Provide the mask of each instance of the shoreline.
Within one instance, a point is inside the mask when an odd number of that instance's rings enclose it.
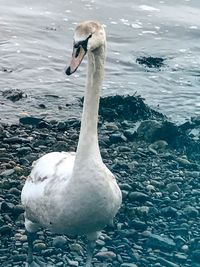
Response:
[[[167,117],[147,106],[139,96],[114,96],[101,99],[99,126],[99,140],[102,157],[105,163],[115,175],[123,194],[123,204],[115,220],[113,227],[107,227],[98,241],[93,263],[95,267],[100,267],[107,262],[106,266],[135,267],[153,267],[157,266],[188,267],[200,267],[200,246],[199,242],[200,228],[199,214],[200,210],[199,198],[200,192],[199,184],[200,170],[200,147],[199,134],[200,118],[196,117],[190,121],[178,126],[167,119]],[[30,118],[17,125],[8,125],[0,123],[0,201],[1,205],[0,226],[0,247],[2,266],[7,267],[11,266],[20,267],[26,258],[27,245],[23,222],[23,208],[20,202],[20,193],[26,177],[30,172],[32,162],[44,154],[53,151],[75,151],[79,134],[80,120],[73,119],[62,121],[29,120]],[[34,248],[35,252],[58,266],[64,266],[64,261],[70,266],[82,266],[84,259],[84,244],[83,240],[54,235],[47,230],[41,230],[35,243]]]

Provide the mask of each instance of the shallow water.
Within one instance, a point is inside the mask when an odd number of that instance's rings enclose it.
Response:
[[[1,0],[0,29],[0,99],[1,121],[14,122],[22,112],[36,116],[42,116],[48,119],[54,118],[61,119],[79,115],[80,111],[76,100],[83,95],[85,75],[85,61],[75,75],[68,78],[63,71],[71,55],[73,30],[77,22],[88,19],[95,19],[101,21],[106,27],[108,43],[108,54],[106,68],[106,73],[103,91],[103,95],[124,94],[132,94],[136,92],[146,99],[147,103],[163,112],[175,121],[182,121],[200,112],[200,44],[199,40],[200,18],[200,2],[196,0],[161,1],[153,0],[150,5],[149,0],[127,0],[123,1],[105,0],[50,1],[10,0],[11,1]],[[151,56],[165,58],[165,66],[160,69],[148,69],[136,63],[136,58],[141,56]],[[2,97],[1,92],[13,88],[18,88],[24,90],[28,97],[14,103]],[[40,103],[45,104],[46,109],[39,109]],[[52,95],[60,96],[57,99]],[[75,104],[69,107],[71,103]]]

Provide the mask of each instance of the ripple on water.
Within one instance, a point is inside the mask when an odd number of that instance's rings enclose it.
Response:
[[[200,26],[199,10],[200,6],[200,1],[161,1],[153,0],[148,5],[148,1],[132,0],[123,1],[105,0],[61,1],[57,2],[50,0],[46,2],[21,0],[19,4],[11,0],[9,7],[6,0],[1,0],[0,54],[1,58],[0,67],[0,90],[16,88],[24,90],[28,97],[22,101],[14,104],[2,98],[0,91],[1,118],[12,121],[21,112],[25,111],[31,113],[30,115],[37,115],[41,111],[37,108],[41,104],[45,104],[46,108],[45,113],[48,118],[61,118],[70,115],[74,112],[78,114],[74,106],[71,110],[65,107],[66,103],[73,103],[74,99],[83,95],[85,80],[85,73],[86,61],[84,61],[75,75],[69,78],[64,76],[64,69],[70,58],[73,40],[72,31],[78,22],[89,18],[99,20],[106,26],[108,45],[108,53],[103,95],[134,93],[136,91],[146,99],[147,103],[154,107],[160,106],[160,110],[175,119],[180,118],[184,119],[199,111],[200,59],[199,55],[200,47],[198,30]],[[166,66],[160,70],[150,69],[145,68],[135,62],[137,57],[148,56],[166,58]],[[59,99],[50,99],[44,94],[56,94]],[[63,106],[62,110],[58,110],[58,106]]]

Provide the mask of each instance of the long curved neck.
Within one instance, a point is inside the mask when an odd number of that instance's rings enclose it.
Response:
[[[98,126],[98,118],[99,102],[102,84],[104,73],[105,51],[105,46],[101,46],[101,47],[92,52],[88,52],[88,68],[86,89],[85,93],[81,126],[78,144],[76,156],[75,165],[80,161],[82,162],[90,157],[95,158],[101,160],[100,150],[99,149],[97,128]]]

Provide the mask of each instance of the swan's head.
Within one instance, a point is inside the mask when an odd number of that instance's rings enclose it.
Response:
[[[66,75],[70,75],[76,71],[83,59],[87,52],[94,52],[94,54],[96,50],[102,46],[105,46],[106,38],[105,32],[104,28],[100,23],[92,21],[88,21],[80,23],[77,27],[76,26],[74,37],[73,50],[71,62],[69,66],[66,70]]]

